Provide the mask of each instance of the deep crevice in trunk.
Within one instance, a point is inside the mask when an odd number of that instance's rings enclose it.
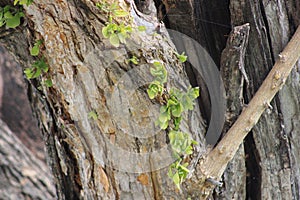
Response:
[[[275,63],[275,60],[273,51],[272,46],[272,40],[270,34],[270,32],[266,30],[270,30],[269,25],[266,14],[262,0],[259,1],[260,12],[261,10],[262,19],[264,22],[265,28],[266,26],[265,33],[268,40],[268,43],[271,56],[272,62]]]
[[[221,1],[215,0],[207,1],[199,0],[195,0],[194,5],[195,20],[197,32],[196,40],[207,49],[209,53],[215,62],[218,67],[220,64],[220,59],[222,51],[226,45],[227,36],[231,30],[232,26],[231,27],[230,19],[229,0]]]
[[[257,151],[252,133],[248,133],[250,134],[245,138],[244,146],[246,158],[245,159],[247,172],[246,185],[246,199],[260,199],[261,193],[261,188],[260,190],[261,184],[261,171],[259,168],[260,159]]]

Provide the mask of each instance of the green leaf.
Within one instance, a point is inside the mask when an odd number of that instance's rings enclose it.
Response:
[[[4,13],[4,18],[9,19],[14,17],[10,11],[8,11]]]
[[[116,3],[112,3],[109,8],[110,11],[113,11],[119,8],[119,5]]]
[[[172,171],[172,167],[169,167],[168,173],[168,177],[171,178],[174,176]]]
[[[171,107],[172,116],[173,115],[175,117],[180,117],[183,110],[182,105],[180,104],[178,104]]]
[[[118,38],[117,34],[114,34],[110,35],[109,39],[111,44],[116,47],[119,47],[120,43],[119,36]]]
[[[163,83],[167,82],[167,72],[163,64],[158,61],[154,61],[153,63],[154,67],[150,68],[150,73],[154,76],[157,81],[163,84]]]
[[[32,79],[34,73],[32,69],[33,68],[27,68],[24,70],[24,74],[25,74],[27,79]]]
[[[179,166],[181,173],[184,174],[188,174],[189,170],[185,167],[188,166],[188,163],[184,163],[184,164]],[[182,173],[182,172],[183,172],[184,173]]]
[[[52,80],[50,79],[48,79],[44,81],[45,86],[48,87],[52,87],[53,85]]]
[[[168,108],[168,107],[164,105],[165,106],[161,106],[160,111],[160,113],[167,112]]]
[[[6,5],[3,9],[4,14],[5,13],[9,11],[11,7],[12,6]]]
[[[198,145],[198,142],[194,140],[191,140],[191,144],[194,145]]]
[[[192,146],[188,146],[185,150],[185,152],[188,156],[189,155],[193,153],[193,149]]]
[[[159,119],[159,121],[163,123],[169,120],[170,120],[170,114],[167,110],[166,112],[161,112],[158,119]]]
[[[108,38],[109,37],[108,26],[106,26],[102,28],[102,34],[104,38]]]
[[[129,59],[129,61],[136,65],[138,64],[138,60],[137,57],[133,56],[131,56],[133,57]]]
[[[30,50],[30,54],[33,56],[37,56],[39,53],[39,47],[35,45],[36,46],[32,46],[34,47]]]
[[[92,118],[93,120],[97,120],[98,118],[98,114],[94,111],[92,111],[88,113],[88,117],[89,119]]]
[[[186,57],[185,52],[184,52],[181,54],[175,53],[177,57],[180,61],[181,62],[183,63],[186,62],[187,58],[187,55]]]
[[[157,96],[158,92],[157,90],[154,90],[150,88],[146,90],[148,91],[147,92],[150,99],[153,99]]]
[[[174,130],[178,130],[180,125],[181,119],[182,119],[181,116],[179,117],[175,117],[174,120],[174,126],[175,124]]]
[[[163,64],[159,61],[154,61],[153,64],[157,69],[161,69],[164,68]]]
[[[39,39],[41,40],[37,40],[35,44],[35,45],[40,46],[43,42],[43,40]]]
[[[178,104],[178,101],[175,99],[168,99],[167,104],[168,107],[170,107]]]
[[[22,17],[24,17],[26,15],[22,12],[18,12],[16,15],[21,18]]]
[[[182,98],[182,103],[184,110],[193,110],[193,102],[189,96],[188,95],[184,95]]]
[[[37,40],[34,45],[32,49],[30,50],[30,54],[33,56],[37,56],[39,53],[40,48],[39,50],[40,45],[44,42],[41,40]]]
[[[122,43],[126,44],[126,34],[119,33],[117,34],[120,41]]]
[[[40,68],[36,68],[33,70],[35,70],[33,75],[32,78],[36,78],[40,76],[42,71],[41,70]]]
[[[3,19],[4,11],[2,9],[2,7],[0,7],[0,20],[5,20]]]
[[[131,33],[133,30],[132,31],[132,26],[129,25],[124,28],[124,29],[127,33]]]
[[[34,0],[27,0],[27,6],[31,4],[31,2],[32,4]]]
[[[19,2],[19,5],[25,5],[26,3],[27,6],[31,4],[33,1],[34,0],[15,0],[14,3],[14,5],[17,5]]]
[[[172,130],[171,130],[168,135],[170,142],[170,144],[174,144],[175,140],[176,136],[175,138],[177,132]]]
[[[149,86],[147,91],[150,99],[154,99],[156,96],[161,94],[163,90],[163,86],[158,82],[157,81],[153,81]]]
[[[20,25],[20,17],[16,16],[13,17],[6,20],[6,26],[9,28],[15,28]]]
[[[129,15],[130,14],[126,11],[122,10],[114,10],[113,13],[116,17],[125,17]]]
[[[155,126],[159,126],[162,130],[165,130],[168,126],[168,124],[169,126],[168,121],[162,122],[157,119],[155,122]]]
[[[178,172],[176,172],[173,177],[173,180],[175,184],[179,184],[180,182],[180,180]]]
[[[107,3],[98,3],[100,2],[96,3],[96,7],[97,7],[101,10],[105,12],[108,12],[107,7]]]
[[[33,67],[41,70],[46,73],[47,71],[48,73],[48,68],[49,70],[47,63],[43,60],[45,59],[43,59],[35,61],[32,65]]]
[[[192,98],[195,99],[199,97],[199,89],[200,91],[199,87],[194,87],[196,88],[192,88],[190,93],[189,93]]]
[[[165,122],[160,124],[160,128],[163,130],[167,129],[168,125],[169,125],[168,122],[168,121]]]
[[[25,5],[26,3],[27,6],[31,4],[33,1],[34,0],[15,0],[14,3],[14,5],[17,5],[19,2],[19,5]]]
[[[145,31],[146,31],[146,27],[144,26],[138,26],[138,31],[142,32]]]

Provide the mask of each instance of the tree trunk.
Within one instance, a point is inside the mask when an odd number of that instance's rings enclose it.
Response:
[[[29,97],[40,123],[47,149],[47,158],[53,171],[58,199],[184,199],[188,198],[199,199],[201,195],[199,184],[202,174],[196,167],[191,179],[186,182],[180,192],[167,177],[167,166],[171,163],[168,149],[164,147],[168,142],[166,132],[158,131],[153,135],[153,122],[157,116],[158,102],[148,100],[145,85],[150,82],[146,65],[154,60],[161,59],[166,65],[171,81],[168,85],[176,85],[181,88],[187,88],[189,81],[200,84],[202,100],[200,106],[205,112],[206,122],[210,123],[209,95],[201,77],[192,70],[188,70],[189,80],[179,63],[173,63],[176,58],[173,50],[174,46],[166,34],[150,35],[133,33],[126,46],[112,47],[102,35],[101,30],[107,19],[95,5],[97,1],[83,0],[54,2],[35,0],[33,4],[25,8],[27,22],[10,34],[4,34],[11,31],[2,29],[1,40],[14,54],[24,67],[28,67],[34,61],[28,50],[38,38],[43,40],[42,51],[49,66],[49,72],[37,81],[31,81]],[[245,103],[249,102],[277,59],[280,52],[286,44],[300,22],[300,0],[284,1],[243,0],[223,1],[221,5],[218,0],[206,1],[155,1],[161,17],[170,28],[186,33],[204,46],[221,69],[226,91],[227,106],[232,106],[227,110],[225,132],[242,110],[239,97],[241,93]],[[270,199],[300,199],[299,163],[299,153],[300,109],[298,104],[300,100],[299,61],[286,84],[271,104],[272,108],[266,112],[247,138],[223,175],[223,186],[215,190],[213,199]],[[188,130],[199,143],[199,149],[190,159],[197,161],[197,155],[206,152],[204,137],[204,126],[199,110],[184,116],[183,129]],[[241,51],[236,51],[235,45],[229,42],[225,43],[231,27],[249,23],[250,29],[248,43]],[[139,67],[125,61],[134,55],[139,59]],[[50,89],[40,83],[50,77],[54,85]],[[89,119],[87,114],[92,111],[98,113],[98,120]],[[238,64],[242,64],[246,73],[239,72]],[[123,8],[128,9],[125,3],[121,2]],[[246,82],[240,87],[243,78]],[[157,24],[153,20],[153,28]],[[230,37],[236,33],[232,32]],[[226,47],[221,56],[221,52]]]
[[[13,52],[24,67],[28,67],[33,61],[28,50],[36,40],[40,39],[44,40],[41,50],[46,59],[49,66],[48,74],[37,81],[33,80],[29,87],[29,97],[40,123],[46,145],[48,162],[52,168],[58,199],[174,199],[190,196],[197,186],[183,185],[180,192],[170,179],[166,178],[168,165],[173,161],[167,146],[167,136],[165,132],[158,129],[153,129],[153,123],[158,115],[158,103],[149,100],[145,91],[145,87],[151,80],[149,75],[149,64],[154,60],[161,60],[167,67],[170,82],[167,87],[175,85],[183,89],[188,87],[188,79],[180,63],[174,62],[177,58],[172,44],[169,39],[164,36],[133,33],[134,40],[129,39],[126,45],[115,48],[102,35],[101,31],[107,19],[96,6],[94,1],[63,1],[59,3],[35,0],[33,4],[25,8],[28,26],[18,28],[14,34],[5,35],[2,39],[9,50]],[[184,116],[183,129],[188,130],[202,146],[202,154],[205,150],[204,139],[204,127],[199,110]],[[140,68],[126,62],[133,54],[139,59]],[[51,78],[53,85],[50,89],[40,83],[47,78]],[[88,115],[91,111],[96,112],[98,116],[97,120],[89,119]],[[128,10],[127,6],[123,1],[122,6]]]

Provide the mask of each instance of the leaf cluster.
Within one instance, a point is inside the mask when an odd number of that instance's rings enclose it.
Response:
[[[0,7],[0,27],[3,27],[1,26],[6,25],[7,28],[15,28],[20,25],[20,21],[21,17],[24,17],[24,13],[18,8],[13,7],[8,5],[4,6],[6,7]]]
[[[40,59],[38,60],[33,63],[31,68],[27,68],[24,70],[25,76],[26,74],[27,79],[33,79],[39,77],[44,71],[44,73],[48,72],[48,68],[49,69],[47,64],[46,63],[44,59]]]
[[[171,88],[169,97],[167,101],[167,104],[162,106],[160,109],[160,113],[159,117],[156,122],[156,125],[159,125],[161,129],[165,130],[169,125],[170,120],[173,119],[173,125],[174,125],[173,129],[178,130],[181,120],[181,116],[184,111],[193,110],[194,108],[194,101],[199,95],[199,89],[198,87],[194,88],[189,87],[187,91],[188,92],[183,92],[175,88]],[[151,98],[149,94],[149,91],[148,94],[150,98]],[[150,84],[149,88],[152,85]]]
[[[130,14],[126,11],[122,10],[116,2],[111,3],[111,4],[105,1],[101,1],[103,2],[96,3],[96,6],[101,10],[105,12],[109,16],[109,20],[111,21],[113,16],[118,17],[125,17],[129,15]]]
[[[25,69],[24,72],[25,75],[28,80],[37,78],[43,74],[48,72],[49,68],[48,64],[46,63],[44,57],[37,59],[32,65],[31,67]],[[34,45],[30,50],[30,54],[33,56],[37,57],[40,53],[40,46],[42,45],[43,41],[41,40],[37,40]],[[51,87],[53,84],[51,79],[48,79],[43,82],[46,87]]]
[[[105,38],[109,38],[110,43],[115,47],[119,47],[120,43],[126,44],[126,40],[132,32],[133,31],[132,24],[132,19],[128,12],[124,10],[121,9],[117,2],[109,3],[105,1],[101,1],[103,2],[96,3],[96,6],[107,14],[108,20],[105,27],[102,28],[102,33],[104,37]],[[123,18],[125,17],[129,17],[130,22],[131,21],[129,25],[126,25],[123,23],[112,22],[114,18]],[[139,26],[138,29],[140,31],[144,31],[146,30],[145,26]]]
[[[132,32],[132,28],[130,25],[126,25],[123,23],[120,24],[113,22],[113,18],[120,17],[125,17],[130,16],[128,12],[121,9],[119,5],[115,2],[110,4],[105,1],[96,4],[96,6],[101,10],[107,13],[108,18],[108,22],[105,27],[102,28],[102,33],[104,37],[105,38],[109,38],[110,43],[115,47],[119,47],[120,43],[126,43],[126,38],[128,38],[130,33]]]
[[[161,62],[157,61],[155,61],[153,62],[153,66],[154,67],[150,68],[150,72],[155,79],[150,83],[148,88],[147,91],[148,95],[150,99],[154,99],[157,96],[161,96],[163,92],[164,88],[164,83],[168,82],[167,81],[167,72],[164,66]]]
[[[117,47],[119,47],[120,43],[126,44],[126,38],[128,38],[130,33],[132,32],[132,27],[128,25],[127,26],[123,24],[123,23],[119,25],[115,23],[109,23],[102,29],[102,33],[104,37],[105,38],[109,38],[110,43],[114,46]]]
[[[3,7],[0,7],[0,26],[1,28],[4,24],[8,28],[15,28],[20,25],[21,18],[24,17],[24,13],[20,10],[22,10],[20,6],[25,5],[29,5],[35,0],[14,0],[14,7],[7,5]]]
[[[180,186],[185,179],[186,179],[189,172],[188,168],[187,170],[188,163],[181,164],[182,160],[181,158],[170,165],[168,172],[168,177],[172,179],[176,186],[180,189]]]
[[[168,175],[173,181],[180,190],[180,184],[184,181],[190,171],[187,168],[188,164],[187,162],[183,163],[183,158],[193,153],[193,149],[192,145],[196,145],[198,143],[191,139],[190,135],[179,130],[183,112],[194,109],[194,104],[195,99],[199,96],[199,89],[197,86],[196,88],[188,87],[187,91],[184,92],[176,88],[172,88],[168,92],[164,87],[164,85],[167,81],[167,72],[165,66],[159,61],[154,61],[153,65],[150,69],[150,72],[155,79],[149,84],[147,91],[149,98],[152,99],[162,95],[165,90],[167,93],[165,105],[161,105],[159,116],[155,123],[156,126],[158,126],[163,130],[169,129],[167,130],[169,131],[168,135],[170,142],[176,161],[170,165]],[[180,62],[185,62],[188,57],[183,54],[176,54]]]

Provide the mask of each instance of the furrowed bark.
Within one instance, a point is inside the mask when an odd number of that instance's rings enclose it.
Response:
[[[49,66],[49,72],[37,80],[32,80],[29,89],[29,97],[40,123],[47,149],[47,157],[54,175],[54,182],[56,186],[58,199],[153,199],[185,198],[195,186],[182,186],[182,192],[178,191],[171,179],[167,178],[167,168],[170,163],[166,164],[163,156],[169,152],[166,146],[168,140],[165,131],[151,132],[159,109],[159,103],[148,98],[146,91],[147,84],[152,80],[149,74],[149,64],[154,60],[161,60],[165,65],[168,71],[169,79],[168,87],[175,85],[182,89],[187,88],[189,83],[180,63],[174,53],[174,46],[166,36],[135,32],[128,38],[126,46],[122,45],[118,48],[113,47],[102,35],[102,29],[107,21],[107,15],[95,6],[97,1],[53,1],[35,0],[30,6],[25,7],[25,11],[28,27],[21,27],[10,34],[2,34],[1,40],[10,51],[14,52],[18,60],[22,62],[23,68],[29,67],[34,60],[29,54],[29,50],[36,40],[42,39],[41,53],[45,58]],[[199,111],[184,116],[183,129],[191,133],[205,152],[203,123]],[[134,65],[126,61],[134,55],[139,59],[139,66]],[[54,85],[49,89],[40,83],[50,78]],[[89,119],[87,114],[92,111],[98,113],[98,120]],[[141,160],[139,164],[133,155],[143,154],[147,160]],[[123,10],[129,10],[129,6],[122,0],[120,4]],[[126,19],[115,19],[126,23],[130,20]],[[123,150],[119,155],[117,148]]]

